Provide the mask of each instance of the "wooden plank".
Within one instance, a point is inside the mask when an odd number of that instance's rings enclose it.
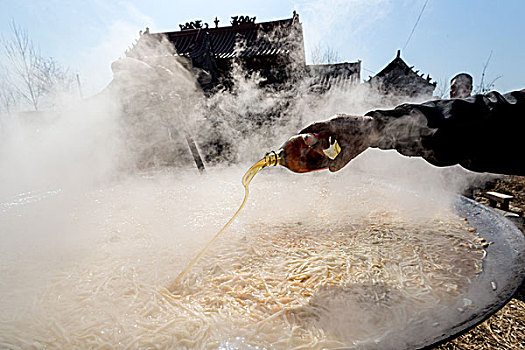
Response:
[[[490,192],[486,192],[486,194],[488,197],[492,197],[496,200],[499,201],[503,201],[507,200],[508,201],[513,199],[514,197],[512,196],[496,192],[494,192],[488,191]]]
[[[508,195],[496,192],[492,192],[490,191],[485,193],[485,196],[489,199],[489,203],[491,207],[496,207],[496,202],[500,202],[500,208],[503,210],[507,211],[509,210],[509,206],[510,200],[514,198],[513,196]]]

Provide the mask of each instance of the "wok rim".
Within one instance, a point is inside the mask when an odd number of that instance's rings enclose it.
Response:
[[[455,205],[456,212],[461,216],[466,217],[471,225],[476,228],[480,236],[493,243],[486,249],[487,255],[482,262],[483,270],[470,286],[468,292],[463,295],[469,297],[473,289],[489,282],[496,282],[496,291],[491,287],[488,292],[494,294],[489,305],[479,305],[474,312],[466,315],[463,320],[450,328],[450,332],[442,334],[418,344],[414,344],[408,348],[425,349],[431,349],[456,338],[466,333],[492,316],[506,305],[525,281],[525,235],[516,225],[494,210],[478,202],[463,196],[458,196]],[[495,276],[498,272],[511,271],[507,276]],[[510,255],[502,255],[502,253],[510,253]],[[504,262],[512,262],[506,266]],[[501,281],[507,282],[500,285]]]

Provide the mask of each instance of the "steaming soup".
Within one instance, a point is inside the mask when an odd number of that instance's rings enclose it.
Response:
[[[485,252],[477,235],[469,230],[468,224],[441,205],[417,197],[403,198],[404,206],[400,205],[398,192],[347,178],[324,183],[321,176],[295,177],[266,176],[256,181],[246,211],[224,236],[192,270],[172,294],[166,289],[192,256],[203,246],[236,208],[239,202],[236,196],[223,195],[239,188],[237,173],[229,181],[221,174],[204,180],[199,189],[183,179],[174,184],[170,177],[135,179],[104,189],[87,193],[60,207],[65,218],[58,226],[65,233],[53,242],[49,256],[44,251],[32,261],[30,256],[6,252],[2,266],[2,310],[0,342],[6,348],[214,348],[326,348],[348,346],[376,347],[387,339],[399,337],[410,325],[431,318],[436,309],[446,308],[458,298],[480,271]],[[50,198],[47,202],[3,212],[2,223],[19,234],[28,225],[28,218],[37,218],[40,209],[61,198]],[[46,233],[48,228],[39,225],[30,227]],[[293,200],[287,199],[286,192],[294,193]],[[62,239],[70,233],[69,241]]]

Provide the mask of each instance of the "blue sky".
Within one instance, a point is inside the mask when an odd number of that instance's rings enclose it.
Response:
[[[525,38],[522,34],[525,0],[429,0],[407,48],[403,48],[426,0],[288,0],[242,1],[237,0],[193,1],[162,0],[158,1],[60,0],[0,0],[0,31],[4,36],[9,35],[9,24],[12,20],[25,29],[44,55],[53,57],[62,64],[79,73],[87,93],[96,93],[111,80],[110,63],[123,55],[124,50],[138,37],[138,31],[149,26],[153,32],[177,30],[179,23],[199,19],[211,24],[216,15],[225,26],[232,15],[251,15],[262,21],[289,18],[295,9],[299,14],[304,30],[307,57],[315,45],[325,45],[336,51],[341,61],[362,61],[362,77],[366,78],[381,69],[394,58],[397,49],[402,49],[402,58],[425,74],[429,73],[433,79],[446,84],[455,73],[466,71],[472,74],[477,85],[484,64],[492,50],[492,57],[486,73],[486,79],[491,80],[501,75],[494,85],[498,91],[506,91],[525,88]]]

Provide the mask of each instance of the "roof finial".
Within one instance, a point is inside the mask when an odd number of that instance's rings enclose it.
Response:
[[[397,54],[396,58],[400,58],[401,50],[399,49],[397,50]]]
[[[295,9],[293,12],[292,19],[292,23],[300,22],[299,21],[299,15]]]
[[[214,21],[215,25],[215,28],[218,28],[219,22],[220,22],[216,16]]]

